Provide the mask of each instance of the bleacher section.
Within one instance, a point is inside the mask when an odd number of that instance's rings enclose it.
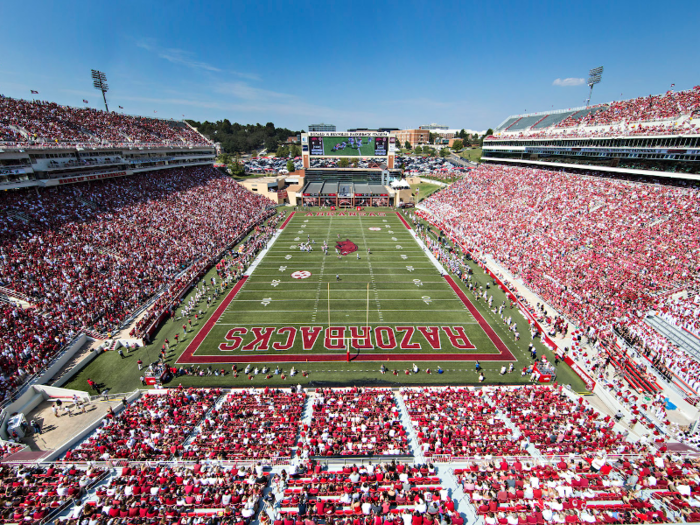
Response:
[[[541,120],[543,116],[542,114],[538,115],[528,116],[522,118],[507,129],[510,132],[514,132],[528,129],[534,124]]]

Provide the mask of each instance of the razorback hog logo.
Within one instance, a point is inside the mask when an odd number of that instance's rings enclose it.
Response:
[[[357,245],[347,239],[344,241],[338,241],[336,245],[336,249],[338,249],[343,256],[347,255],[354,252],[358,249]]]

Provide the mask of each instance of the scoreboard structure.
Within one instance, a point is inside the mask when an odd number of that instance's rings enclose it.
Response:
[[[303,133],[301,137],[303,166],[309,168],[311,158],[335,158],[342,157],[368,159],[375,159],[379,162],[385,164],[389,169],[393,169],[397,146],[396,138],[392,133],[371,131],[363,131],[359,132],[315,132]]]

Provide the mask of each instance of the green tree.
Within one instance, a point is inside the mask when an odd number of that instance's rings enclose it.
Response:
[[[235,160],[229,167],[229,168],[233,177],[240,177],[245,175],[245,168],[243,164],[237,156]]]
[[[275,155],[278,157],[288,157],[290,152],[288,147],[284,146],[279,146],[276,151]]]
[[[349,160],[346,158],[344,157],[340,159],[339,163],[339,167],[343,168],[347,168],[349,165]]]
[[[218,158],[218,162],[225,165],[225,166],[229,166],[232,162],[232,159],[230,155],[226,153],[222,153]]]
[[[266,150],[267,148],[268,153],[276,150],[278,146],[279,142],[276,137],[269,137],[266,139],[264,139],[264,146]],[[256,130],[255,135],[259,134],[258,130],[257,132]]]
[[[299,145],[293,145],[291,146],[290,147],[290,156],[293,157],[297,157],[301,156],[302,153],[301,148]]]
[[[458,133],[458,137],[462,139],[464,139],[468,138],[468,135],[464,129],[463,129]]]
[[[435,142],[438,137],[439,136],[435,133],[429,132],[429,137],[428,142],[431,144],[435,144]]]
[[[432,157],[436,157],[437,155],[437,151],[433,148],[428,148],[428,149],[427,153]]]
[[[291,159],[287,161],[286,166],[287,170],[291,173],[295,171],[295,168],[294,163]]]
[[[486,134],[484,135],[489,136],[494,134],[493,129],[489,128],[486,132]]]
[[[450,154],[449,148],[445,147],[443,147],[440,151],[439,153],[440,157],[445,158],[449,156]]]
[[[411,146],[410,142],[408,141],[406,141],[404,145],[404,148],[408,150],[412,149]]]
[[[417,145],[414,149],[414,153],[419,154],[423,152],[423,148],[419,145]]]
[[[464,148],[464,144],[463,140],[459,139],[454,141],[452,146],[452,150],[457,151],[458,151]]]
[[[352,164],[354,168],[357,168],[359,165],[359,160],[360,159],[356,158],[352,160]]]

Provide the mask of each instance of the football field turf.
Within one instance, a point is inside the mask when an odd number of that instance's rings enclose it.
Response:
[[[249,277],[230,292],[230,302],[222,304],[204,329],[190,344],[178,363],[225,362],[264,362],[345,361],[348,353],[355,360],[470,360],[513,361],[513,356],[504,343],[465,296],[456,293],[450,277],[444,277],[395,212],[330,212],[330,216],[307,213],[296,213]],[[312,240],[312,252],[300,250],[299,244]],[[326,256],[321,249],[325,241],[330,246]]]
[[[155,362],[166,337],[172,342],[166,361],[176,368],[195,366],[194,374],[178,377],[165,386],[282,386],[291,382],[313,385],[479,384],[474,362],[479,359],[485,376],[484,384],[517,384],[529,381],[519,371],[533,362],[527,350],[530,339],[527,321],[517,309],[506,308],[504,314],[517,323],[521,338],[518,342],[501,317],[454,276],[443,276],[414,238],[403,218],[390,209],[367,210],[364,215],[316,210],[296,212],[247,277],[227,289],[226,293],[206,309],[203,317],[188,330],[185,340],[173,345],[175,333],[182,335],[182,318],[166,320],[150,344],[120,359],[116,352],[105,352],[80,371],[66,386],[87,391],[87,377],[113,392],[125,392],[141,386],[136,361]],[[571,385],[575,391],[586,391],[585,385],[566,364],[558,365],[557,382]],[[283,375],[231,375],[234,364],[241,372],[249,362],[252,369],[268,366],[273,372],[278,365]],[[492,280],[472,261],[473,282],[485,288]],[[495,309],[506,297],[503,291],[491,285]],[[552,362],[554,354],[536,339],[534,346]],[[298,243],[313,239],[313,252],[300,251]],[[500,367],[513,362],[516,371],[500,376]],[[415,362],[421,370],[418,374],[407,373]],[[345,254],[338,258],[335,248],[339,241]],[[330,254],[324,256],[321,248],[327,239]],[[203,279],[207,281],[217,275],[213,268]],[[292,366],[300,373],[293,378],[288,377]],[[379,370],[383,363],[389,371],[384,375]],[[194,292],[190,292],[183,300],[187,302]],[[439,365],[445,373],[435,373]],[[213,373],[224,369],[225,375]]]
[[[349,144],[342,150],[333,150],[335,145],[344,142],[348,142],[346,137],[323,137],[324,155],[329,156],[339,155],[348,156],[374,156],[374,150],[375,146],[374,142],[367,144],[367,138],[363,136],[363,145],[358,149],[350,147]]]

